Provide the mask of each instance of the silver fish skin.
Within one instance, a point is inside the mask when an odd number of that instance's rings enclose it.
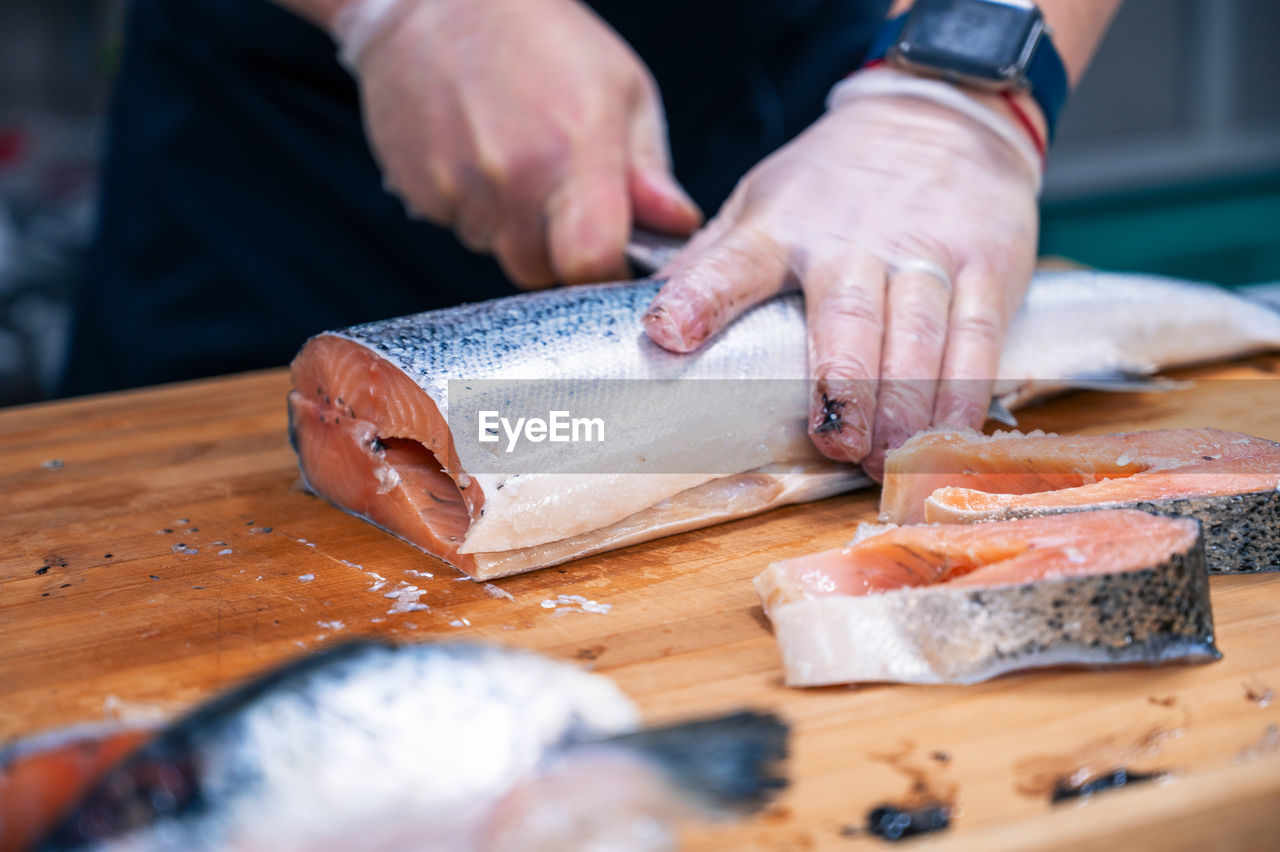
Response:
[[[1162,386],[1143,379],[1168,369],[1227,360],[1241,356],[1280,349],[1280,312],[1261,301],[1244,297],[1216,285],[1155,276],[1087,271],[1042,270],[1036,273],[1026,297],[1009,330],[1000,362],[995,395],[1010,410],[1036,399],[1075,388],[1125,391]]]
[[[635,706],[609,679],[538,655],[489,645],[458,643],[400,645],[363,641],[337,647],[264,676],[197,709],[108,773],[39,848],[211,852],[215,850],[452,850],[478,852],[508,848],[654,850],[673,849],[673,824],[695,812],[736,813],[760,807],[785,781],[773,771],[785,754],[786,726],[774,717],[752,713],[641,731]],[[722,765],[683,766],[666,753],[686,750],[695,738],[721,744]],[[734,775],[739,787],[716,782],[716,774]]]

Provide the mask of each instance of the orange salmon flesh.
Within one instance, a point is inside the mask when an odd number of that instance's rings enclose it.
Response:
[[[972,430],[922,433],[887,455],[880,519],[894,523],[951,522],[997,517],[1011,510],[1066,508],[1256,493],[1276,490],[1280,480],[1280,445],[1244,434],[1206,428],[1091,436],[1063,436],[1040,433],[999,432],[989,437]]]
[[[773,563],[755,582],[767,613],[790,601],[831,596],[865,596],[908,587],[944,585],[956,587],[1003,586],[1076,576],[1132,571],[1160,563],[1192,547],[1200,533],[1195,520],[1166,518],[1132,510],[1112,510],[969,525],[941,525],[892,528],[841,548]]]

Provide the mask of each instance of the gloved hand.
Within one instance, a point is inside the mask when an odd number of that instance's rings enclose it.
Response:
[[[1006,325],[1021,302],[1034,268],[1038,223],[1039,165],[985,124],[938,103],[904,96],[838,98],[820,120],[747,173],[716,217],[658,274],[669,277],[645,318],[647,334],[666,349],[691,352],[746,309],[786,288],[803,287],[806,297],[811,381],[810,435],[828,457],[862,463],[872,476],[881,476],[884,452],[930,424],[979,427],[984,422]]]
[[[350,0],[334,16],[332,29],[359,81],[366,130],[388,186],[416,214],[451,229],[473,251],[494,253],[509,277],[525,288],[624,277],[624,247],[633,225],[683,235],[698,227],[701,215],[671,174],[663,109],[654,80],[630,47],[578,0]]]

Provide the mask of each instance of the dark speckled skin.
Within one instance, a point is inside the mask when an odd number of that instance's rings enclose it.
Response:
[[[1098,666],[1212,661],[1221,657],[1215,643],[1202,538],[1192,548],[1150,568],[986,588],[943,585],[901,589],[877,595],[820,597],[781,605],[771,614],[791,686],[809,686],[851,682],[973,683],[1020,669],[1062,665]]]
[[[1218,496],[1086,505],[1048,509],[1012,509],[991,518],[1000,520],[1022,518],[1056,513],[1105,509],[1131,508],[1156,514],[1195,518],[1201,522],[1208,573],[1213,574],[1252,573],[1280,571],[1280,490],[1269,489],[1259,492]]]
[[[1163,661],[1174,656],[1217,659],[1221,656],[1214,644],[1213,625],[1202,538],[1192,549],[1154,567],[1132,571],[1072,578],[1043,583],[967,591],[969,602],[990,612],[997,631],[1018,639],[996,652],[995,659],[1015,662],[1032,659],[1054,648],[1078,648],[1084,661],[1095,664]]]

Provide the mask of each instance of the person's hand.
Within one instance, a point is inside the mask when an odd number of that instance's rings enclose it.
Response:
[[[452,229],[470,250],[494,253],[508,276],[523,288],[617,278],[625,276],[624,249],[633,224],[665,233],[687,234],[700,224],[700,213],[671,175],[661,99],[651,75],[626,43],[578,0],[400,0],[392,4],[355,0],[337,14],[336,36],[359,30],[360,49],[346,52],[358,78],[367,133],[389,189],[400,196],[413,213]],[[362,14],[391,18],[374,26],[358,17]]]
[[[644,319],[649,337],[667,349],[686,353],[696,348],[749,307],[787,288],[803,287],[807,307],[809,371],[813,384],[809,429],[815,444],[828,457],[862,463],[872,476],[881,475],[884,452],[930,424],[980,427],[985,418],[1006,327],[1028,286],[1036,255],[1038,171],[988,127],[947,107],[916,98],[878,97],[847,100],[746,174],[717,216],[658,275],[669,278]]]

